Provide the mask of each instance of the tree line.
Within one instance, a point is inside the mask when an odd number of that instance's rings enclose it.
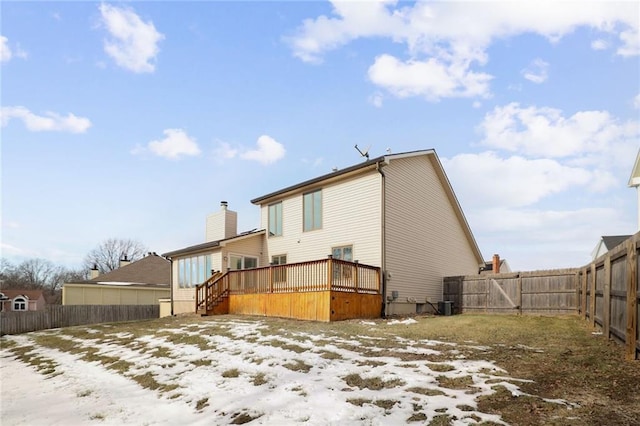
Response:
[[[32,258],[24,260],[19,263],[14,263],[4,258],[0,258],[0,289],[44,290],[49,295],[48,299],[56,303],[61,303],[61,291],[63,283],[82,281],[89,279],[89,270],[97,268],[100,275],[118,268],[121,259],[126,259],[132,262],[141,259],[148,250],[142,243],[129,239],[110,238],[102,242],[86,255],[80,268],[69,268],[42,258]]]

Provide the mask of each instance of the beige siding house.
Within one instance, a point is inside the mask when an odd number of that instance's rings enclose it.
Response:
[[[237,213],[228,209],[227,202],[222,201],[219,211],[207,216],[205,230],[205,243],[194,245],[162,254],[171,261],[172,281],[172,299],[171,314],[195,313],[195,287],[211,277],[214,271],[227,272],[228,270],[247,269],[262,266],[269,263],[264,255],[264,230],[253,230],[237,234]]]
[[[329,254],[344,260],[354,260],[383,268],[383,297],[386,315],[413,313],[427,311],[429,304],[442,300],[442,277],[451,275],[476,274],[484,263],[482,256],[456,197],[434,149],[387,155],[251,200],[261,207],[261,226],[267,230],[267,257],[273,261],[284,255],[288,263],[324,258]],[[310,206],[312,196],[318,199],[318,211]],[[314,218],[309,215],[319,215],[318,227],[308,222]],[[277,225],[282,222],[281,232]]]
[[[429,304],[442,300],[442,280],[444,276],[477,274],[484,261],[457,199],[434,149],[386,155],[255,198],[250,201],[261,209],[260,229],[237,235],[234,230],[238,219],[223,201],[221,211],[207,217],[206,243],[163,254],[173,261],[173,313],[194,312],[195,286],[211,276],[213,270],[224,271],[325,259],[331,254],[334,258],[380,267],[383,273],[381,315],[417,313],[429,310]],[[195,269],[187,269],[199,257]]]
[[[170,262],[154,253],[149,253],[144,257],[136,262],[121,261],[121,266],[117,269],[85,281],[64,283],[62,290],[62,305],[146,305],[159,304],[161,299],[170,299],[170,283],[171,278],[170,267]]]

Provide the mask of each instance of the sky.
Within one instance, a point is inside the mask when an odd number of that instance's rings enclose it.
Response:
[[[354,336],[348,339],[340,336],[286,330],[276,335],[261,321],[221,320],[195,324],[174,324],[147,333],[135,329],[136,334],[111,330],[109,325],[71,329],[69,334],[63,329],[3,337],[40,366],[27,365],[17,358],[7,343],[1,350],[2,403],[0,417],[5,425],[78,425],[85,424],[120,425],[231,424],[234,417],[244,413],[257,419],[250,424],[283,425],[370,425],[403,424],[413,415],[422,414],[426,424],[439,415],[452,416],[455,426],[485,421],[505,425],[499,415],[482,412],[478,406],[480,398],[496,393],[495,386],[502,386],[514,396],[528,395],[538,400],[571,408],[576,403],[562,400],[551,400],[523,392],[518,386],[529,379],[512,377],[493,362],[482,360],[483,354],[491,356],[491,348],[470,343],[461,345],[433,340],[413,340],[400,337]],[[414,319],[361,322],[364,327],[394,334],[398,327],[425,327]],[[352,375],[390,384],[379,389],[354,385],[345,379]],[[151,374],[156,383],[168,390],[143,388],[133,378]],[[39,344],[38,335],[50,344],[56,336],[71,344],[63,351]],[[468,388],[447,384],[446,378],[473,382],[474,394]],[[395,354],[380,346],[380,339],[393,341],[398,347]],[[513,344],[514,353],[544,350]],[[128,368],[107,368],[115,360],[128,363]],[[348,402],[359,399],[370,401],[362,404]],[[393,401],[390,407],[385,407],[384,401]]]
[[[365,1],[340,3],[315,1],[254,2],[22,2],[4,1],[0,4],[2,257],[14,261],[37,257],[78,268],[87,253],[107,238],[131,238],[160,254],[205,241],[205,216],[218,210],[222,199],[238,214],[239,232],[260,227],[259,209],[248,200],[362,161],[354,146],[368,148],[371,156],[425,149],[437,151],[485,260],[498,252],[515,271],[584,266],[601,236],[637,233],[637,192],[627,184],[640,146],[640,4],[636,2],[430,2]]]

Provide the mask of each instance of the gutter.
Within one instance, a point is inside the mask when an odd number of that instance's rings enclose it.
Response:
[[[382,169],[383,163],[381,160],[376,163],[376,170],[381,174],[381,185],[382,189],[381,194],[381,265],[382,283],[383,309],[381,313],[383,318],[387,318],[387,303],[386,299],[387,287],[386,255],[386,176]]]

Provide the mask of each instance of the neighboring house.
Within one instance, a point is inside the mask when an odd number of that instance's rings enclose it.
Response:
[[[484,266],[479,271],[480,275],[491,274],[504,273],[508,273],[512,272],[512,271],[508,263],[505,259],[501,259],[498,254],[494,254],[494,255],[491,261],[485,261]]]
[[[170,298],[170,288],[171,275],[170,262],[155,253],[148,253],[145,257],[133,263],[126,260],[121,260],[119,268],[99,276],[96,269],[92,270],[92,278],[89,280],[65,283],[62,289],[62,305],[144,305],[159,304],[159,299]]]
[[[616,236],[602,236],[600,240],[592,252],[592,261],[603,255],[614,248],[622,243],[626,240],[632,236],[630,235],[620,235]]]
[[[476,274],[484,265],[483,257],[434,149],[403,153],[386,155],[291,186],[251,200],[261,211],[261,229],[235,236],[236,215],[223,203],[222,210],[207,219],[207,239],[205,243],[166,253],[173,261],[173,277],[174,313],[193,312],[195,295],[194,288],[212,274],[212,270],[224,272],[231,270],[316,261],[327,257],[374,266],[382,271],[382,304],[378,312],[388,315],[426,312],[427,302],[434,303],[442,299],[442,280],[444,276]]]
[[[637,230],[640,230],[640,149],[639,149],[630,178],[628,183],[629,187],[635,187],[637,192]]]
[[[0,310],[5,312],[14,311],[40,311],[46,309],[46,304],[44,292],[41,290],[2,289],[4,290],[0,290]]]

